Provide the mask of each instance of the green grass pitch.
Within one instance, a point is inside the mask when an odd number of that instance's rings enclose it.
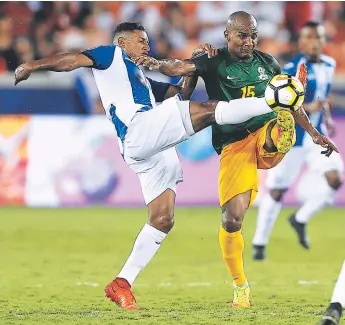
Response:
[[[345,210],[329,208],[315,217],[309,227],[312,246],[310,251],[303,250],[298,244],[295,235],[286,220],[293,209],[284,209],[275,227],[268,250],[268,260],[260,263],[251,261],[251,243],[256,221],[256,208],[249,211],[244,224],[245,248],[245,271],[251,283],[253,307],[248,309],[232,309],[230,303],[232,299],[232,286],[221,257],[218,241],[220,214],[218,208],[196,208],[176,209],[176,225],[149,266],[138,277],[134,289],[141,311],[127,312],[119,309],[104,297],[103,287],[118,273],[132,247],[132,243],[146,218],[146,209],[116,209],[96,207],[80,209],[46,209],[0,208],[0,325],[23,324],[147,324],[218,324],[258,324],[262,325],[283,324],[316,325],[327,305],[345,255]]]

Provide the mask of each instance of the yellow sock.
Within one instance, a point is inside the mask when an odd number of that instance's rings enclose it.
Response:
[[[244,240],[241,232],[242,230],[235,232],[231,233],[227,232],[221,225],[219,235],[219,241],[222,252],[222,255],[226,265],[228,272],[233,278],[234,284],[239,285],[243,284],[247,282],[244,272],[243,264],[243,260]]]

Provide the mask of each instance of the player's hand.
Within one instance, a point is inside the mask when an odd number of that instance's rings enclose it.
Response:
[[[24,63],[17,67],[14,74],[15,74],[14,79],[14,84],[16,85],[20,82],[28,79],[30,76],[32,72],[32,69],[29,63]]]
[[[305,63],[300,63],[297,69],[296,76],[300,81],[303,85],[306,90],[307,83],[307,79],[308,73],[307,68]]]
[[[134,60],[134,61],[138,67],[139,66],[141,65],[151,70],[158,70],[159,68],[159,61],[154,58],[147,56],[141,56],[135,59]]]
[[[336,146],[332,143],[330,139],[329,139],[325,136],[324,136],[319,133],[314,134],[312,137],[313,142],[325,148],[325,150],[320,153],[323,154],[328,157],[332,154],[333,151],[340,153],[339,152]]]
[[[203,53],[207,53],[209,58],[216,56],[218,53],[217,54],[217,49],[210,44],[208,43],[207,43],[203,45],[200,45],[193,51],[192,56],[193,57],[199,54]]]

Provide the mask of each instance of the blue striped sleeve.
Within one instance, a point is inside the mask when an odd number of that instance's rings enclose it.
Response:
[[[114,59],[114,54],[116,46],[115,45],[111,45],[109,46],[102,46],[81,52],[83,54],[90,58],[93,62],[93,68],[101,70],[105,70],[109,68],[112,63]]]

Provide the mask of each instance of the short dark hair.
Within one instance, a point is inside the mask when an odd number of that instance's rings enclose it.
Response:
[[[318,22],[314,21],[309,21],[305,23],[302,27],[303,28],[307,27],[308,28],[317,28],[322,25]]]
[[[116,27],[114,34],[115,35],[122,32],[133,31],[139,30],[141,31],[145,31],[145,28],[139,23],[129,22],[125,22],[120,24]]]

